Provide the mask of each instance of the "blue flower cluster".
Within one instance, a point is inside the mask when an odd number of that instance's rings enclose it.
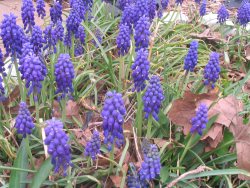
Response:
[[[24,139],[27,135],[31,134],[32,130],[35,126],[32,119],[31,115],[25,102],[21,102],[20,104],[20,108],[17,116],[15,120],[15,127],[17,130],[18,134],[22,134],[22,135]]]
[[[142,180],[149,180],[147,181],[153,180],[156,176],[160,174],[160,173],[161,168],[160,157],[157,146],[153,144],[150,145],[150,150],[144,156],[144,160],[141,166],[141,168],[139,172],[141,181]]]
[[[138,0],[136,1],[135,10],[135,24],[141,17],[146,16],[144,17],[149,17],[149,5],[148,0]]]
[[[85,152],[84,155],[87,156],[91,157],[93,161],[94,160],[96,159],[97,154],[101,153],[100,152],[101,143],[99,133],[98,131],[94,131],[94,132],[91,139],[87,144],[85,148]]]
[[[137,172],[135,165],[132,163],[130,163],[129,166],[130,167],[128,171],[127,180],[127,187],[130,188],[148,188],[149,186],[148,182],[145,180],[141,180],[138,173]]]
[[[206,13],[206,7],[207,3],[206,0],[203,0],[201,6],[200,5],[200,9],[199,13],[200,11],[200,16],[204,16]]]
[[[3,74],[1,75],[6,76],[4,65],[3,54],[2,55],[2,51],[0,48],[0,74]]]
[[[35,21],[34,16],[35,8],[34,8],[32,0],[22,0],[21,14],[23,23],[24,25],[24,30],[26,30],[26,27],[30,32],[32,31],[32,27],[35,25]]]
[[[38,26],[34,26],[31,37],[30,41],[33,46],[33,50],[36,55],[39,55],[37,54],[41,53],[43,45],[44,42],[45,44],[45,41],[43,37],[43,33],[40,27]]]
[[[132,76],[134,83],[134,90],[136,90],[138,92],[142,91],[146,86],[145,81],[149,79],[148,75],[149,73],[150,66],[150,62],[148,60],[148,51],[145,49],[141,48],[141,49],[137,51],[137,55],[135,60],[132,66],[131,67],[132,71]]]
[[[119,51],[117,52],[121,55],[123,55],[127,54],[130,48],[130,41],[131,43],[130,34],[130,29],[127,25],[121,24],[119,28],[119,33],[116,39],[117,46]]]
[[[22,53],[21,57],[20,55],[19,64],[21,66],[23,64],[26,56],[34,54],[33,49],[33,44],[32,46],[30,42],[27,42],[23,44]]]
[[[108,150],[111,150],[113,145],[115,143],[117,147],[121,147],[122,146],[124,142],[123,127],[122,128],[124,121],[124,116],[126,113],[126,111],[123,99],[121,94],[115,91],[111,92],[107,92],[106,97],[101,115],[103,119],[103,128],[105,140],[104,138],[104,144],[106,144],[108,148]]]
[[[145,118],[148,119],[149,115],[151,115],[155,118],[154,119],[158,121],[158,115],[163,99],[164,101],[164,96],[162,88],[160,82],[160,78],[157,76],[152,76],[150,80],[149,86],[147,88],[145,93],[143,97],[144,105]]]
[[[63,129],[63,123],[58,120],[53,119],[46,121],[47,125],[45,129],[46,138],[44,141],[45,144],[48,145],[48,152],[51,156],[51,161],[54,167],[54,172],[58,174],[60,167],[62,167],[64,171],[64,175],[66,176],[66,172],[68,167],[72,165],[71,160],[71,156],[70,147],[68,143],[69,139],[69,138]]]
[[[204,84],[207,85],[211,84],[211,87],[214,88],[215,86],[215,82],[218,80],[220,71],[219,58],[219,54],[215,52],[211,52],[209,61],[207,65],[205,66],[204,75],[204,80],[205,78]]]
[[[37,3],[36,9],[39,17],[43,19],[46,15],[45,7],[45,3],[44,0],[37,0],[36,4]]]
[[[220,24],[224,23],[229,17],[229,14],[225,6],[226,5],[221,5],[220,9],[218,11],[217,19]]]
[[[83,26],[81,24],[78,28],[77,33],[76,31],[75,37],[77,40],[78,38],[81,44],[85,44],[85,39],[86,35],[85,34],[85,30]]]
[[[238,8],[237,17],[237,21],[241,24],[239,25],[246,26],[247,23],[250,22],[250,3],[243,1],[243,4]]]
[[[73,86],[72,82],[74,78],[74,67],[70,59],[70,58],[69,54],[60,54],[60,55],[56,64],[55,65],[55,70],[54,75],[55,73],[55,78],[57,85],[57,87],[56,94],[60,94],[61,95],[59,98],[59,99],[67,97],[67,96],[70,97],[72,92],[73,92]]]
[[[134,3],[136,1],[134,0],[118,0],[118,4],[117,2],[119,8],[122,10],[124,10],[126,6],[128,6]]]
[[[54,4],[50,9],[50,16],[51,20],[53,23],[57,23],[58,21],[62,21],[62,5],[59,3],[61,2],[55,1]]]
[[[149,14],[148,12],[150,20],[153,20],[155,18],[156,14],[157,5],[156,0],[148,0]]]
[[[206,125],[208,121],[208,109],[206,105],[204,104],[200,104],[200,105],[196,113],[196,116],[191,119],[191,122],[192,126],[190,132],[193,133],[198,132],[199,135],[202,135],[202,131],[206,128]]]
[[[161,3],[162,9],[166,9],[168,7],[169,1],[170,0],[161,0]]]
[[[76,12],[81,20],[84,20],[85,19],[85,15],[87,11],[88,7],[86,0],[75,0],[75,2],[74,0],[72,4],[72,8],[75,12],[76,10]]]
[[[190,47],[188,53],[185,58],[184,61],[184,69],[187,71],[193,72],[196,65],[197,65],[198,57],[198,47],[199,45],[197,41],[195,40],[190,43]]]
[[[84,49],[81,43],[80,42],[76,42],[75,45],[74,50],[74,54],[77,58],[77,56],[81,56],[84,52]]]
[[[58,42],[59,41],[63,41],[64,33],[64,28],[61,21],[57,21],[56,26],[55,24],[54,32],[56,36],[56,41]]]
[[[138,21],[135,27],[135,34],[134,34],[136,50],[139,50],[141,48],[148,48],[149,42],[150,30],[149,32],[150,25],[149,18],[144,16],[142,16]]]
[[[5,99],[5,90],[3,86],[3,80],[1,76],[0,77],[0,102],[4,101]]]
[[[19,66],[19,70],[22,74],[22,79],[25,79],[26,82],[25,87],[29,89],[28,91],[28,95],[29,95],[33,92],[35,95],[35,101],[36,99],[36,95],[40,93],[42,87],[42,83],[41,83],[45,78],[47,74],[47,71],[46,67],[41,61],[38,57],[33,54],[30,54],[26,56],[25,57],[20,67]]]
[[[56,48],[57,40],[57,35],[56,30],[53,29],[53,25],[52,23],[50,24],[45,28],[44,33],[44,39],[46,44],[44,48],[45,49],[47,49],[48,48],[51,53],[52,49],[55,54],[57,50]]]
[[[7,56],[11,55],[12,57],[21,55],[22,46],[23,42],[23,35],[24,35],[23,31],[16,23],[16,19],[17,17],[13,14],[12,13],[9,15],[4,15],[1,26],[0,25],[1,32],[1,36],[6,52],[5,56]]]
[[[136,19],[135,20],[136,16],[135,13],[136,13],[135,9],[135,5],[133,4],[130,5],[125,7],[124,11],[123,11],[120,23],[120,25],[125,25],[129,26],[130,30],[130,32],[132,32],[132,28],[134,23],[135,23]]]
[[[184,0],[175,0],[175,4],[178,5],[182,6],[180,5],[182,5]]]

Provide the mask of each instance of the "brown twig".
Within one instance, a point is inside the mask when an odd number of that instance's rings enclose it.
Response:
[[[148,60],[150,61],[152,53],[152,51],[154,44],[155,39],[157,35],[158,30],[160,25],[160,22],[158,22],[156,26],[156,28],[151,39],[150,44],[149,53]]]
[[[212,170],[212,169],[206,166],[199,166],[197,169],[189,171],[183,174],[168,184],[166,188],[170,188],[177,184],[179,181],[189,175],[196,174],[200,173],[206,170]]]
[[[138,144],[137,136],[135,132],[135,128],[133,126],[133,133],[135,145],[137,156],[139,162],[142,162],[142,158],[139,151]]]

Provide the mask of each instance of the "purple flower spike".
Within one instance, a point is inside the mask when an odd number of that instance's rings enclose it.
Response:
[[[123,55],[127,54],[130,48],[130,44],[131,40],[130,35],[130,28],[126,25],[120,25],[120,30],[116,40],[117,46],[119,50],[118,54]]]
[[[60,94],[60,95],[59,99],[67,97],[71,97],[71,93],[74,91],[72,82],[74,78],[74,68],[72,62],[71,62],[69,54],[60,54],[60,55],[57,62],[55,66],[55,75],[57,86],[56,94]]]
[[[3,80],[1,76],[0,77],[0,102],[4,101],[6,99],[5,94],[5,90],[3,86]]]
[[[185,58],[184,61],[184,69],[187,71],[193,72],[196,65],[197,65],[198,57],[198,45],[199,45],[197,41],[195,40],[190,43],[190,47],[188,53]]]
[[[245,27],[246,26],[249,21],[250,23],[250,3],[243,1],[241,6],[238,9],[237,16],[237,20],[240,24],[241,25]]]
[[[148,152],[144,154],[144,161],[142,162],[140,171],[139,172],[141,181],[142,180],[148,180],[148,181],[152,180],[157,177],[160,173],[161,168],[160,157],[157,146],[153,144],[150,144],[150,147]]]
[[[63,129],[63,123],[58,120],[53,119],[46,121],[47,126],[45,129],[46,138],[44,141],[45,144],[48,145],[48,152],[51,156],[51,163],[53,164],[55,173],[58,173],[60,168],[62,168],[66,177],[67,173],[68,166],[72,166],[71,159],[70,145],[68,144],[69,138]]]
[[[229,14],[225,6],[223,5],[222,4],[219,10],[218,9],[218,14],[217,19],[220,24],[222,24],[229,18]]]
[[[125,25],[129,26],[130,30],[131,33],[132,31],[132,27],[136,20],[136,18],[135,20],[136,16],[135,5],[133,4],[130,5],[125,7],[125,8],[122,14],[120,25]]]
[[[43,45],[43,44],[45,41],[43,37],[43,33],[40,27],[38,26],[34,26],[32,33],[31,38],[30,40],[32,45],[33,45],[33,50],[36,55],[39,55],[37,54],[41,53]]]
[[[213,52],[210,54],[210,58],[208,63],[205,67],[204,72],[204,81],[205,79],[204,84],[206,85],[210,85],[211,83],[211,87],[214,88],[215,86],[216,81],[219,79],[220,68],[219,61],[219,54],[215,52]]]
[[[78,28],[78,30],[75,35],[75,37],[77,40],[78,38],[81,44],[85,44],[85,39],[86,35],[85,34],[85,30],[83,26],[81,24]]]
[[[6,76],[4,65],[3,54],[2,55],[2,51],[0,48],[0,74],[3,74],[1,75]]]
[[[161,0],[161,3],[162,9],[166,9],[168,7],[169,1],[170,0]]]
[[[17,130],[18,134],[22,134],[23,138],[27,137],[26,136],[31,134],[32,130],[35,126],[32,119],[31,115],[25,102],[21,102],[20,105],[19,111],[15,121],[15,127]]]
[[[175,0],[176,5],[180,5],[181,6],[184,0]]]
[[[202,135],[202,131],[206,128],[206,125],[208,121],[208,109],[206,105],[204,104],[200,104],[200,105],[196,113],[196,116],[191,119],[192,126],[190,130],[191,133],[195,133],[196,132],[200,135]]]
[[[117,91],[109,92],[111,91],[107,92],[106,97],[101,115],[103,119],[103,125],[104,137],[104,142],[107,146],[109,151],[112,149],[112,145],[115,143],[116,146],[120,148],[124,143],[123,126],[122,128],[124,121],[124,117],[126,113],[126,111],[123,99],[121,94],[116,92]]]
[[[45,6],[45,4],[44,0],[37,0],[37,7],[36,5],[37,12],[39,17],[43,19],[46,15]]]
[[[150,63],[148,60],[148,51],[142,48],[143,49],[138,50],[137,53],[136,58],[131,68],[133,72],[132,71],[132,76],[134,83],[134,90],[136,90],[138,92],[142,91],[146,86],[145,81],[149,79],[148,76],[150,67]]]
[[[62,21],[62,5],[57,1],[56,0],[54,4],[50,9],[50,14],[51,20],[53,23],[57,23],[58,21]]]
[[[94,131],[94,132],[91,139],[87,144],[86,146],[84,155],[87,156],[91,157],[93,161],[94,160],[96,159],[96,155],[100,153],[101,142],[100,139],[99,133],[98,131]]]
[[[148,48],[149,44],[150,30],[149,32],[150,25],[149,18],[144,16],[138,20],[138,21],[135,27],[135,36],[134,34],[135,41],[136,51],[140,49],[141,48]]]
[[[23,23],[24,25],[24,30],[28,29],[28,31],[31,31],[33,26],[35,25],[35,21],[34,16],[35,8],[34,8],[32,0],[22,0],[21,14]]]
[[[57,40],[57,35],[56,31],[53,27],[53,24],[52,23],[50,24],[45,28],[44,32],[44,36],[45,44],[46,44],[44,48],[45,49],[47,49],[48,48],[51,53],[52,50],[55,54],[57,50],[56,48]]]
[[[135,16],[136,18],[135,22],[137,22],[141,17],[146,16],[144,17],[149,17],[149,4],[148,0],[138,0],[136,1],[135,10]]]
[[[207,3],[206,0],[203,0],[201,5],[200,8],[200,16],[204,16],[206,13],[206,7]]]
[[[145,93],[143,97],[144,105],[145,118],[148,119],[149,115],[151,114],[157,122],[159,120],[158,115],[162,102],[164,99],[163,91],[161,86],[159,77],[157,76],[152,76],[150,80],[149,86],[147,88]]]

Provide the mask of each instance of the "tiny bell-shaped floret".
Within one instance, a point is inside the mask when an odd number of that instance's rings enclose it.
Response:
[[[43,19],[46,15],[45,7],[45,3],[44,0],[37,0],[36,4],[37,3],[36,9],[39,17]]]
[[[91,157],[93,161],[94,160],[95,160],[98,153],[99,155],[100,151],[101,143],[100,139],[99,132],[95,130],[90,141],[88,142],[87,143],[85,150],[85,151],[84,155],[87,156]]]
[[[198,45],[199,45],[197,41],[195,40],[190,43],[190,47],[188,53],[185,58],[184,61],[184,69],[187,71],[193,72],[198,60]]]
[[[221,5],[220,9],[218,11],[217,19],[220,24],[222,24],[229,18],[229,14],[225,6],[226,5]]]
[[[120,30],[118,35],[116,39],[117,47],[119,51],[119,54],[122,55],[123,55],[127,54],[130,48],[130,41],[131,43],[130,34],[130,30],[128,26],[123,24],[121,25],[120,26]]]

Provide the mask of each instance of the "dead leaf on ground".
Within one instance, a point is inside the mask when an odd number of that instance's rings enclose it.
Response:
[[[245,55],[247,60],[250,60],[250,45],[249,45],[245,47]]]
[[[191,36],[201,39],[205,40],[206,39],[210,41],[217,42],[226,42],[225,39],[222,38],[220,33],[219,32],[215,32],[213,31],[209,28],[207,28],[207,29],[203,31],[203,32],[199,34],[195,33],[191,33]]]
[[[206,152],[211,151],[213,149],[215,149],[222,140],[223,138],[223,125],[216,123],[210,128],[210,129],[207,133],[207,134],[202,137],[201,140],[202,140],[208,143],[209,145],[210,146],[206,146],[205,149]]]
[[[3,105],[6,107],[12,102],[16,100],[20,95],[20,90],[18,86],[15,86],[15,87],[10,94],[6,99],[7,100],[3,101]]]
[[[243,91],[244,92],[250,94],[250,80],[248,80],[245,84],[242,89]]]
[[[122,178],[121,176],[110,176],[110,178],[116,188],[119,188],[121,186]]]
[[[217,94],[211,93],[213,94],[205,94],[207,93],[201,94],[194,94],[189,91],[186,91],[183,98],[175,100],[168,114],[168,118],[175,124],[179,125],[183,127],[183,131],[186,136],[189,132],[191,127],[191,121],[190,123],[191,118],[195,116],[196,112],[195,111],[198,106],[199,101],[200,101],[203,99],[210,100],[208,101],[213,101],[217,99]]]
[[[80,101],[81,105],[87,110],[94,111],[98,112],[98,109],[94,106],[94,102],[89,98],[82,98]]]
[[[166,143],[170,144],[171,143],[167,140],[163,139],[153,139],[155,144],[161,149]]]

